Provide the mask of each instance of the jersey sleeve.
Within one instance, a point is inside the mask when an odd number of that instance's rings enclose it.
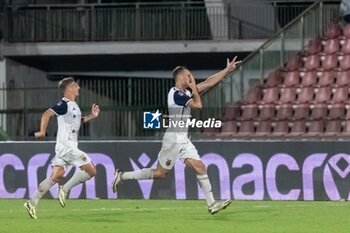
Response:
[[[63,115],[67,113],[68,107],[67,102],[66,102],[62,100],[60,101],[54,106],[49,109],[56,115]]]
[[[192,98],[188,96],[182,92],[178,91],[177,91],[175,92],[174,93],[174,101],[176,105],[177,103],[177,105],[186,107],[187,106],[189,102]]]

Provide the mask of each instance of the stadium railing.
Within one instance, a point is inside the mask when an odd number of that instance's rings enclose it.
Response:
[[[310,39],[323,35],[326,25],[335,20],[339,20],[339,2],[319,0],[313,4],[281,30],[274,35],[259,48],[244,59],[238,69],[229,75],[220,83],[205,94],[202,100],[206,106],[210,106],[209,110],[206,114],[209,116],[222,116],[225,108],[228,104],[241,100],[248,89],[258,83],[262,83],[264,78],[268,73],[277,68],[283,66],[286,60],[302,50]]]
[[[232,2],[225,4],[214,2],[183,2],[143,3],[93,4],[25,5],[5,5],[4,36],[5,40],[9,42],[54,42],[77,41],[137,41],[160,40],[200,40],[247,39],[268,38],[286,24],[298,15],[314,1],[298,1],[275,0],[271,1],[248,1]]]

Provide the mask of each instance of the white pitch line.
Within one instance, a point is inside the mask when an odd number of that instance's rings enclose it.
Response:
[[[132,208],[94,208],[88,209],[84,208],[84,209],[79,208],[67,209],[68,211],[77,212],[98,212],[109,211],[113,212],[126,211],[140,212],[147,211],[153,211],[151,210],[157,211],[161,210],[162,211],[181,210],[198,209],[205,209],[205,206],[191,207],[186,207],[171,207],[149,208],[143,208],[145,207],[137,208],[138,207]],[[289,208],[312,207],[319,206],[320,202],[314,203],[310,202],[309,204],[297,204],[293,205],[289,204],[285,205],[267,205],[239,206],[239,202],[233,202],[230,209],[234,210],[235,209],[251,209],[268,208],[272,209]],[[349,207],[350,204],[345,202],[338,203],[330,202],[325,202],[320,206],[340,207],[344,206]],[[7,210],[1,209],[0,213],[4,213],[21,212],[25,209]],[[42,209],[38,208],[38,211],[43,212],[56,212],[58,209]]]

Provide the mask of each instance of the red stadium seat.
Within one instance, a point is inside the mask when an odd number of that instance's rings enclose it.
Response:
[[[288,134],[289,130],[288,123],[287,121],[278,121],[273,129],[272,135],[275,136],[283,136],[287,134]]]
[[[345,102],[349,100],[349,87],[346,86],[344,87],[335,88],[333,92],[334,92],[333,95],[332,102],[334,103],[338,103]]]
[[[255,131],[255,129],[254,122],[252,121],[242,121],[240,125],[238,134],[242,136],[244,136],[253,135]]]
[[[260,111],[259,118],[262,121],[268,120],[272,119],[275,115],[275,106],[271,104],[267,104],[259,106]]]
[[[316,89],[315,102],[317,103],[321,103],[328,102],[331,98],[332,90],[330,86],[325,86],[327,87],[321,87]]]
[[[282,105],[281,105],[277,107],[276,120],[290,120],[292,118],[293,114],[293,109],[291,104],[284,104]]]
[[[327,40],[323,51],[327,54],[333,54],[339,51],[340,49],[340,41],[336,38],[332,39]]]
[[[318,120],[320,121],[311,121],[311,122],[308,128],[307,135],[310,136],[316,136],[322,134],[323,134],[324,130],[324,121],[322,120]]]
[[[307,57],[306,58],[306,62],[305,60],[304,67],[307,72],[308,71],[314,70],[320,67],[320,56],[317,54],[313,55],[311,55]]]
[[[316,84],[317,82],[317,75],[316,71],[306,71],[304,75],[301,80],[301,86],[304,87],[309,87]]]
[[[244,105],[240,108],[242,108],[242,112],[241,119],[244,120],[252,120],[257,118],[258,114],[258,105],[254,104],[250,104],[248,105]]]
[[[311,110],[310,119],[315,120],[325,119],[326,118],[328,114],[326,113],[328,112],[327,105],[325,104],[316,104],[311,107]]]
[[[271,134],[272,130],[271,123],[270,121],[260,121],[258,125],[256,130],[255,135],[260,136],[265,136]]]
[[[268,88],[275,87],[280,84],[282,83],[282,81],[281,72],[279,71],[274,71],[273,73],[272,71],[264,81],[264,86]]]
[[[325,134],[325,135],[332,136],[336,135],[340,133],[342,128],[341,123],[341,121],[339,120],[331,120],[333,121],[328,121],[326,125]]]
[[[342,44],[341,52],[344,54],[350,54],[350,37],[349,39],[345,39],[343,46]]]
[[[338,58],[336,54],[329,54],[327,55],[326,55],[322,61],[322,69],[328,71],[326,70],[330,70],[336,68],[338,65]]]
[[[293,107],[294,109],[294,113],[293,118],[296,120],[300,120],[307,119],[309,117],[310,113],[309,105],[307,104],[299,104]]]
[[[340,61],[339,68],[342,70],[346,70],[350,69],[350,54],[348,55],[344,55],[342,59]]]
[[[284,79],[283,86],[286,87],[291,87],[295,86],[300,83],[299,71],[292,71],[287,73],[285,78]]]
[[[312,87],[304,87],[306,88],[301,88],[299,93],[298,95],[297,102],[300,103],[306,103],[312,101],[314,97],[314,88]]]
[[[291,128],[290,135],[293,136],[297,136],[304,135],[306,132],[306,126],[305,121],[295,121],[292,126]]]
[[[325,71],[323,72],[322,72],[318,82],[318,85],[322,87],[327,86],[328,86],[334,83],[335,77],[335,75],[333,71]]]
[[[341,119],[343,119],[345,116],[346,109],[345,108],[345,104],[341,103],[337,103],[339,104],[333,104],[329,106],[329,111],[328,118],[332,120]]]
[[[288,88],[283,88],[281,89],[281,93],[280,97],[279,102],[283,104],[293,102],[291,101],[295,101],[297,95],[296,90],[296,88],[292,87]]]
[[[327,39],[330,39],[338,37],[342,35],[342,30],[339,24],[337,23],[330,23],[332,24],[328,25],[325,35]]]
[[[268,88],[264,90],[263,98],[261,102],[263,104],[269,104],[274,102],[278,100],[279,98],[279,88],[275,87],[273,88]]]
[[[262,94],[262,90],[260,86],[257,86],[250,89],[249,89],[248,93],[244,96],[243,101],[243,103],[247,104],[251,104],[256,103],[256,102],[261,100]]]
[[[349,86],[350,84],[350,70],[345,70],[347,71],[342,71],[338,72],[338,74],[336,80],[336,85],[339,86]]]
[[[228,121],[236,119],[241,116],[240,115],[241,107],[239,103],[234,103],[229,105],[225,108],[225,112],[223,118],[224,121]]]
[[[237,128],[236,121],[225,121],[227,122],[223,122],[222,125],[221,130],[219,134],[216,135],[219,137],[228,137],[232,136],[237,133],[238,129]]]

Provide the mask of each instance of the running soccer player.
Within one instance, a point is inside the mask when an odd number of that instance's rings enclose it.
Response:
[[[113,191],[117,192],[118,185],[125,180],[139,180],[164,178],[168,172],[172,169],[177,159],[181,159],[184,163],[195,171],[198,183],[205,195],[209,213],[214,214],[227,207],[231,202],[231,200],[219,201],[215,201],[213,196],[211,184],[208,177],[206,167],[202,161],[195,147],[188,138],[188,128],[168,128],[163,138],[162,146],[158,156],[158,164],[156,169],[147,168],[136,171],[123,172],[117,169],[114,175]],[[189,118],[192,108],[202,109],[202,104],[200,94],[209,89],[218,83],[228,74],[234,70],[240,61],[236,61],[237,56],[231,61],[227,60],[227,64],[226,68],[210,77],[197,85],[193,76],[189,70],[183,66],[176,67],[173,71],[173,77],[175,80],[175,87],[171,88],[168,94],[168,106],[169,116],[172,121],[177,121],[181,120],[185,122]]]
[[[52,161],[52,171],[51,176],[42,181],[39,185],[31,199],[25,202],[24,206],[31,218],[36,219],[36,207],[39,201],[51,187],[62,180],[65,172],[65,166],[72,165],[80,168],[81,170],[73,175],[71,179],[62,186],[59,185],[59,193],[58,200],[62,207],[64,207],[67,194],[71,188],[90,179],[91,178],[96,175],[96,169],[88,155],[78,148],[78,134],[81,123],[86,123],[98,117],[100,110],[98,105],[94,104],[92,105],[91,114],[81,118],[81,111],[75,100],[79,94],[80,87],[72,77],[63,78],[59,83],[59,88],[63,91],[64,97],[54,106],[43,113],[41,120],[40,131],[35,133],[35,137],[39,139],[45,137],[46,132],[49,121],[52,116],[57,116],[58,128],[55,150],[55,156]]]

